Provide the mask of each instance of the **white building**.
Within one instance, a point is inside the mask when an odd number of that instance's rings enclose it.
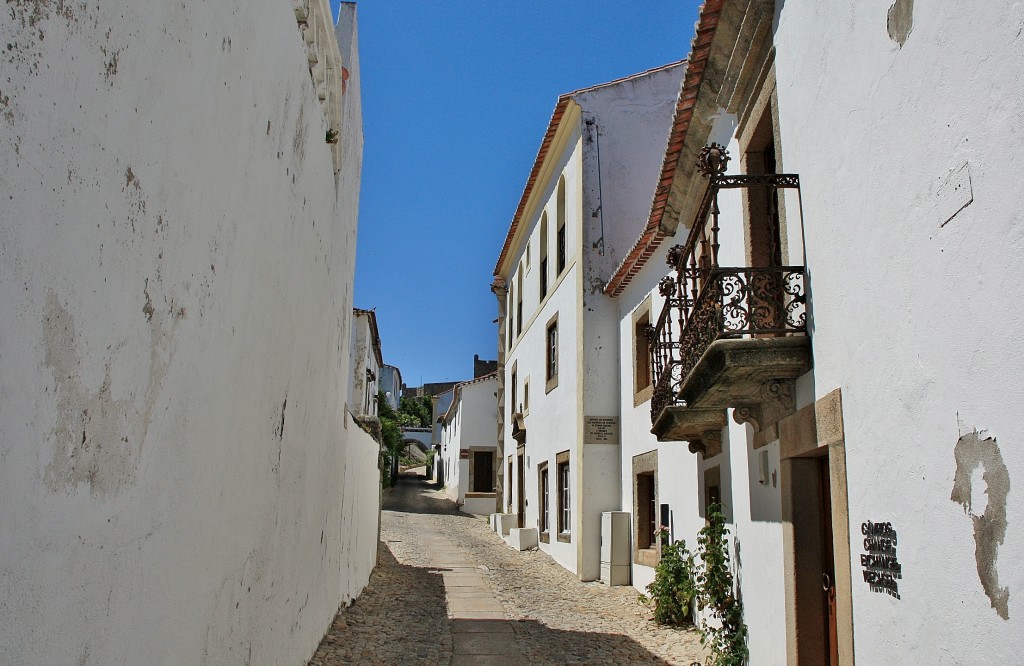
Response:
[[[360,417],[365,416],[376,417],[378,413],[377,399],[380,386],[380,375],[383,364],[379,332],[374,311],[353,308],[350,355],[351,356],[349,380],[349,401],[348,408],[354,416]]]
[[[359,67],[354,5],[344,3],[335,29],[327,1],[190,3],[112,0],[100,3],[13,3],[0,23],[5,52],[0,129],[0,474],[0,661],[13,664],[301,664],[313,653],[338,609],[361,591],[375,562],[378,509],[377,445],[345,420],[351,302],[362,147]]]
[[[622,430],[622,505],[634,513],[634,585],[641,589],[652,578],[657,549],[646,547],[665,507],[672,536],[693,543],[708,501],[721,500],[730,523],[733,563],[744,605],[751,664],[1009,663],[1019,661],[1023,541],[1011,528],[1024,518],[1024,507],[1010,480],[1024,474],[1015,407],[1020,401],[1024,359],[1017,348],[1024,315],[1012,307],[1024,294],[1012,271],[1020,262],[1024,224],[1016,198],[1016,165],[1024,140],[1009,119],[1022,116],[1023,13],[1009,1],[973,7],[968,17],[951,1],[915,8],[912,2],[859,3],[842,11],[800,3],[706,1],[701,15],[646,228],[603,291],[618,300]],[[694,166],[704,146],[722,143],[731,158],[722,176],[713,166],[703,175]],[[656,328],[651,356],[643,333],[648,323]]]
[[[647,72],[560,96],[496,265],[493,289],[500,299],[499,364],[504,367],[499,402],[506,510],[516,515],[519,527],[537,529],[541,549],[585,581],[599,577],[600,513],[620,506],[619,473],[617,339],[617,303],[600,292],[643,225],[684,67],[676,63]]]
[[[378,383],[380,391],[383,391],[388,402],[392,409],[397,411],[400,403],[402,382],[400,370],[394,366],[385,364],[380,367]]]
[[[446,493],[464,512],[481,515],[493,514],[496,504],[495,483],[496,471],[500,462],[493,436],[496,417],[498,379],[495,372],[457,385],[452,389],[453,397],[446,412],[442,416],[441,444],[439,464],[442,469]]]

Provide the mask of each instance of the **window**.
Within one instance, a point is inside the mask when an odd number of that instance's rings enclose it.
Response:
[[[513,313],[511,307],[513,300],[513,289],[510,289],[507,296],[506,311],[506,315],[508,327],[507,344],[508,349],[511,350],[513,338]]]
[[[704,470],[704,516],[707,520],[707,509],[711,504],[721,504],[721,472],[719,464]]]
[[[539,520],[538,523],[542,541],[547,543],[550,526],[549,483],[548,462],[543,462],[538,467]]]
[[[471,468],[473,472],[472,492],[489,493],[494,492],[494,472],[493,468],[494,452],[491,451],[471,450],[472,460],[472,464]]]
[[[511,389],[510,390],[511,398],[510,413],[514,414],[519,411],[521,411],[517,400],[517,363],[512,365],[513,366],[510,378]]]
[[[507,505],[507,513],[512,513],[512,498],[513,460],[512,456],[508,456],[507,461],[507,474],[505,484],[508,488]]]
[[[569,451],[558,453],[556,460],[557,480],[557,524],[559,541],[568,541],[571,530],[570,477]]]
[[[566,264],[566,204],[565,179],[563,175],[559,180],[557,192],[556,224],[557,234],[557,270],[556,274],[560,276],[564,269]]]
[[[546,329],[545,375],[546,381],[546,392],[549,392],[558,385],[558,331],[557,312],[548,323]]]
[[[566,249],[565,226],[563,225],[558,228],[557,235],[557,269],[556,274],[560,275],[564,270],[566,262]]]
[[[637,474],[637,487],[637,513],[638,547],[642,549],[654,548],[657,541],[657,518],[654,475],[652,472]]]
[[[540,228],[540,273],[539,275],[540,297],[541,302],[545,297],[548,289],[548,259],[547,255],[548,243],[548,231],[547,216],[545,212],[541,219]]]
[[[651,324],[651,302],[649,296],[633,314],[633,338],[634,406],[638,406],[651,398],[653,392],[652,383],[651,360],[651,347],[648,334]]]
[[[657,539],[660,520],[657,504],[657,450],[653,450],[632,457],[633,499],[633,561],[640,565],[654,567],[658,564],[660,557]]]
[[[521,263],[517,279],[517,291],[516,289],[517,302],[516,321],[517,319],[516,330],[517,337],[522,331],[523,307],[523,268]]]
[[[522,411],[524,415],[528,414],[529,410],[529,376],[524,380],[523,397],[523,402]]]

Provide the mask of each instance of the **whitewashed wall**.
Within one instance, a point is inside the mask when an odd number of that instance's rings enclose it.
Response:
[[[781,9],[776,36],[783,165],[801,176],[813,312],[816,398],[842,386],[850,509],[855,645],[859,663],[886,663],[896,654],[913,655],[914,664],[1019,662],[1020,635],[1024,634],[1024,531],[1022,428],[1018,413],[1023,397],[1024,356],[1019,350],[1024,292],[1018,273],[1024,251],[1024,218],[1019,201],[1019,159],[1024,143],[1018,124],[1024,110],[1024,8],[1018,3],[915,3],[908,37],[906,21],[889,22],[889,1],[872,1],[837,10],[827,2],[787,3]],[[891,522],[898,535],[897,553],[903,572],[898,598],[871,592],[861,578],[862,522]],[[990,439],[988,467],[956,461],[957,440],[976,431]],[[986,594],[979,571],[989,578],[994,598],[1004,587],[1009,597],[1000,605]],[[992,525],[988,537],[975,538],[977,524]]]
[[[4,78],[0,111],[0,420],[0,652],[9,663],[164,664],[302,663],[312,653],[340,603],[362,589],[375,551],[376,490],[351,481],[367,477],[368,451],[344,420],[361,141],[355,38],[348,37],[349,98],[345,101],[341,172],[336,178],[323,112],[310,79],[306,50],[290,3],[279,0],[213,3],[11,3],[0,25]]]
[[[475,513],[492,513],[495,507],[493,499],[466,498],[469,491],[470,459],[461,458],[461,451],[468,451],[472,448],[495,448],[493,441],[497,402],[495,394],[497,387],[497,377],[492,377],[488,379],[462,384],[454,388],[455,402],[448,412],[450,419],[444,426],[442,460],[451,474],[445,478],[445,492],[468,512]],[[495,452],[494,465],[500,464]]]
[[[554,161],[553,178],[537,187],[546,187],[539,195],[539,200],[545,202],[535,213],[525,232],[532,247],[531,268],[524,279],[523,324],[521,336],[515,336],[505,362],[506,425],[504,447],[506,460],[500,462],[507,470],[507,456],[516,456],[517,443],[511,436],[513,406],[511,399],[511,372],[515,363],[518,377],[518,401],[523,402],[523,383],[530,378],[529,414],[525,418],[527,433],[525,479],[526,527],[537,527],[539,523],[538,483],[537,466],[545,461],[549,463],[551,526],[557,525],[555,511],[555,455],[561,451],[570,450],[570,471],[573,476],[571,496],[577,502],[579,485],[577,451],[580,429],[579,365],[576,349],[581,314],[578,296],[580,283],[578,257],[580,242],[582,140],[580,130],[575,128],[561,154],[548,156]],[[559,352],[558,387],[545,394],[546,324],[557,311],[558,315]],[[558,174],[564,174],[566,183],[566,267],[561,277],[557,276],[556,208]],[[548,217],[549,291],[542,303],[539,298],[540,218],[545,210]],[[553,527],[550,542],[539,546],[564,567],[577,572],[576,543],[558,542]],[[518,492],[515,472],[504,484],[512,499],[512,512],[516,511]],[[514,260],[518,266],[526,250],[521,246]],[[518,284],[515,273],[508,284]]]
[[[358,416],[377,416],[378,411],[376,399],[380,382],[380,369],[374,347],[371,315],[364,312],[355,311],[352,317],[352,323],[350,352],[349,407],[352,413]]]

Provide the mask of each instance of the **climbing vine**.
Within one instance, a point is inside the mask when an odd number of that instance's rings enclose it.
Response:
[[[735,588],[730,563],[728,536],[729,532],[719,504],[711,504],[707,510],[707,523],[698,536],[698,554],[701,559],[701,566],[696,577],[698,592],[696,599],[698,609],[707,612],[702,618],[700,628],[702,644],[709,649],[708,666],[744,666],[748,660],[747,628],[743,620],[743,606]]]
[[[742,601],[737,594],[730,565],[728,530],[719,504],[711,504],[707,510],[707,523],[698,534],[696,554],[691,553],[682,539],[670,544],[668,530],[664,528],[660,533],[662,547],[660,560],[655,570],[655,579],[647,588],[647,595],[640,594],[640,602],[653,605],[655,623],[679,626],[693,622],[693,607],[703,612],[698,629],[701,635],[701,642],[709,651],[705,666],[745,666],[749,655],[747,645],[747,628],[744,622]]]

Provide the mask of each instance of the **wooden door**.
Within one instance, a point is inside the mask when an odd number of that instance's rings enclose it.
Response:
[[[517,456],[517,525],[520,529],[525,527],[525,477],[524,473],[525,461],[525,454],[520,452]]]
[[[828,638],[828,665],[838,666],[838,639],[836,609],[835,569],[833,547],[832,513],[830,483],[829,458],[826,456],[819,459],[819,500],[821,520],[822,558],[822,593],[826,623],[825,633]]]

